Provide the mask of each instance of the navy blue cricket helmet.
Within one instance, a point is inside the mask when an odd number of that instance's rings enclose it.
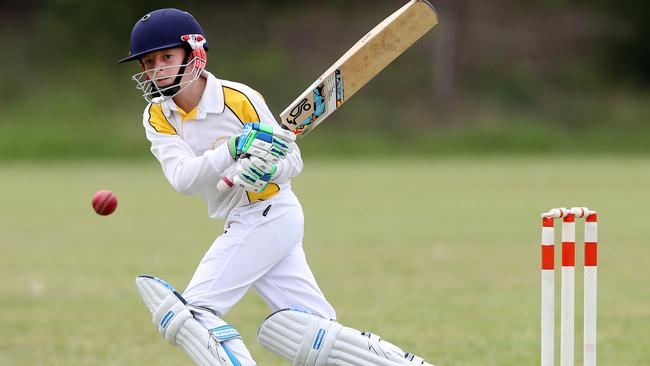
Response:
[[[119,61],[120,63],[135,60],[146,54],[151,52],[170,48],[181,47],[188,47],[188,43],[182,40],[181,37],[188,34],[197,34],[202,35],[205,39],[205,34],[199,24],[192,15],[187,12],[172,8],[165,8],[153,11],[142,17],[134,26],[131,34],[130,43],[130,51],[128,57]],[[204,50],[208,49],[207,41],[203,45]]]

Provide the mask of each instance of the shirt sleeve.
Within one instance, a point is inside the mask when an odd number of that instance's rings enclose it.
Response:
[[[161,132],[152,125],[148,106],[143,116],[143,123],[147,138],[151,144],[151,151],[160,163],[165,176],[176,191],[188,195],[194,195],[203,191],[207,186],[216,184],[222,177],[227,168],[234,163],[228,151],[227,144],[222,144],[214,150],[209,150],[198,157],[186,142],[176,134],[173,128]]]
[[[298,145],[295,142],[291,144],[291,151],[286,158],[282,160],[278,163],[276,172],[272,180],[277,183],[286,183],[292,178],[300,174],[303,168],[303,163]],[[256,91],[250,98],[255,108],[258,112],[260,118],[260,122],[280,126],[263,99]]]

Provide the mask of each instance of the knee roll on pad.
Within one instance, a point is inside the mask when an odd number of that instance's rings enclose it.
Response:
[[[258,340],[260,344],[271,351],[291,360],[294,366],[326,366],[330,365],[345,366],[396,366],[400,365],[415,366],[433,366],[417,356],[403,351],[398,347],[369,332],[361,332],[311,313],[292,309],[283,309],[269,316],[262,324],[258,332]]]
[[[210,330],[205,327],[194,318],[193,313],[202,311],[201,309],[188,305],[181,295],[170,285],[159,278],[144,275],[136,277],[136,285],[147,307],[153,316],[152,320],[161,335],[171,344],[182,347],[199,366],[238,366],[239,362],[223,342],[240,336],[235,328],[220,319],[221,325]]]

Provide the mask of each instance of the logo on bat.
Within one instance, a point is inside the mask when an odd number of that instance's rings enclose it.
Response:
[[[307,98],[304,98],[304,99],[290,111],[290,117],[292,118],[287,118],[286,122],[293,125],[297,125],[296,119],[306,111],[309,111],[311,108],[311,104],[309,103]]]
[[[286,122],[295,126],[297,126],[293,133],[299,133],[312,123],[325,112],[325,98],[323,95],[323,90],[324,84],[321,84],[312,90],[313,107],[313,112],[303,120],[298,120],[304,112],[310,111],[312,107],[307,98],[305,98],[295,107],[291,110],[290,115],[291,118],[287,118]]]

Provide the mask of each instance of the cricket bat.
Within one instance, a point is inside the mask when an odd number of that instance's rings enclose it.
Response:
[[[280,123],[282,127],[293,132],[298,140],[315,128],[388,65],[438,23],[438,16],[432,5],[427,0],[411,0],[371,30],[341,57],[280,114]],[[218,185],[220,191],[231,185],[232,179],[224,178]]]

